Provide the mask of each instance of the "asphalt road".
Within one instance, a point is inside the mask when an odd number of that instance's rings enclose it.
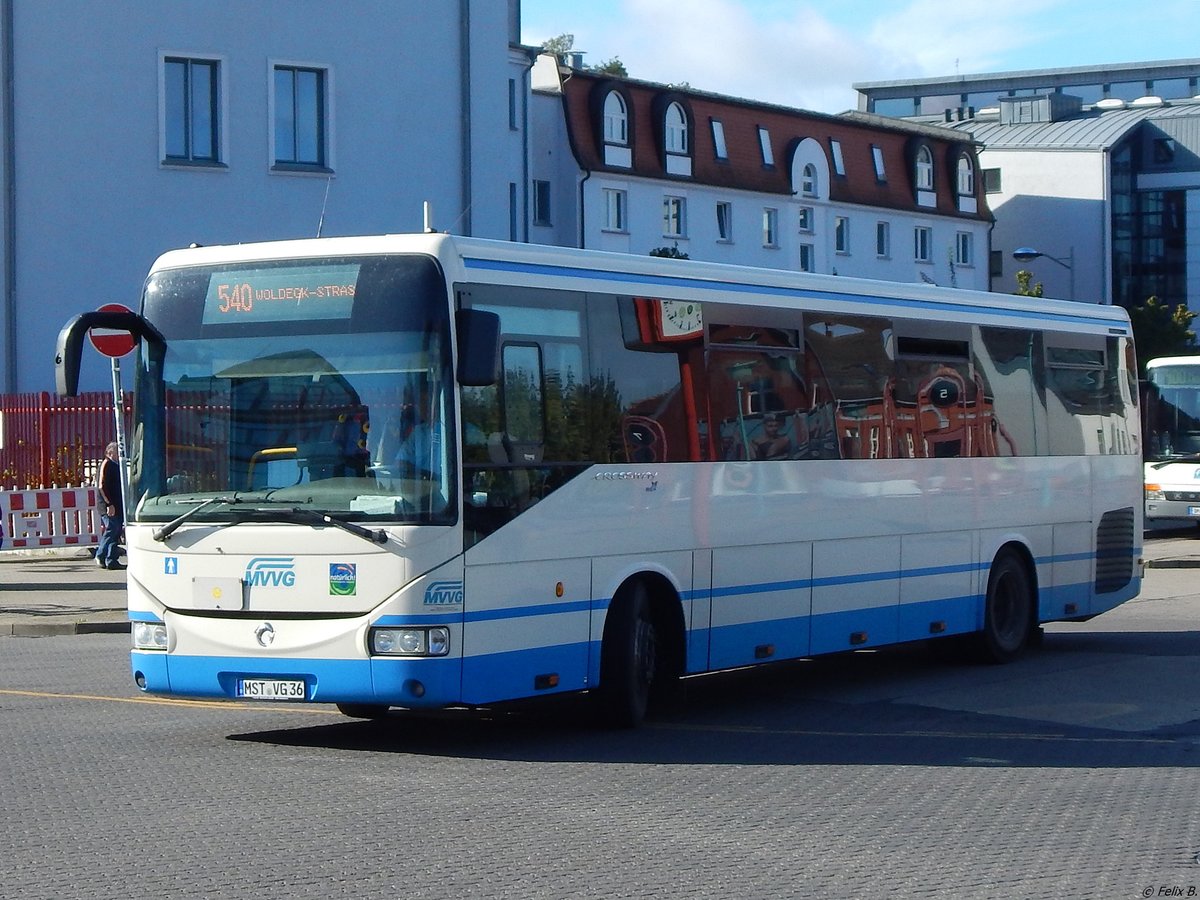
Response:
[[[0,897],[8,898],[661,897],[1096,898],[1200,895],[1200,597],[1194,568],[1151,568],[1142,598],[1086,623],[1049,626],[1041,649],[1009,667],[977,666],[948,661],[921,647],[861,653],[693,680],[681,708],[632,733],[599,730],[581,700],[486,713],[359,723],[323,707],[159,700],[138,694],[129,675],[127,634],[0,638]]]

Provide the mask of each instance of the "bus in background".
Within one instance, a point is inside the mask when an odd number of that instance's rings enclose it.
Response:
[[[931,639],[965,642],[984,660],[1004,663],[1024,653],[1044,621],[1087,619],[1137,595],[1142,528],[1137,385],[1131,327],[1121,308],[931,287],[425,234],[200,247],[166,253],[151,268],[137,313],[81,313],[61,331],[57,359],[60,393],[76,389],[82,338],[91,327],[127,329],[139,338],[127,535],[133,678],[143,691],[162,695],[334,703],[349,717],[375,718],[397,708],[477,707],[561,692],[590,692],[608,722],[633,726],[679,677],[775,661]]]
[[[1183,523],[1189,521],[1200,524],[1200,356],[1152,358],[1146,365],[1145,399],[1143,409],[1145,515],[1148,522],[1155,521]]]

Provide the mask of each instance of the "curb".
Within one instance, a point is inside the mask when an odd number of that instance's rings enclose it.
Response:
[[[41,637],[64,636],[105,633],[129,633],[131,624],[127,621],[107,622],[84,622],[16,622],[0,625],[0,636],[27,637]]]

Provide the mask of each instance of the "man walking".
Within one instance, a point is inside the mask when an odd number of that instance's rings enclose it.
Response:
[[[104,458],[101,463],[97,482],[105,509],[101,519],[104,529],[96,554],[96,564],[105,569],[121,569],[125,567],[119,561],[120,548],[119,544],[123,529],[123,504],[120,465],[117,443],[113,442],[107,445]]]

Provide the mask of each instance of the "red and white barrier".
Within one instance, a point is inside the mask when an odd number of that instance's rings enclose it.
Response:
[[[101,513],[98,490],[92,487],[30,490],[0,490],[0,523],[3,527],[4,540],[3,549],[73,546],[87,547],[98,544],[101,530]]]

